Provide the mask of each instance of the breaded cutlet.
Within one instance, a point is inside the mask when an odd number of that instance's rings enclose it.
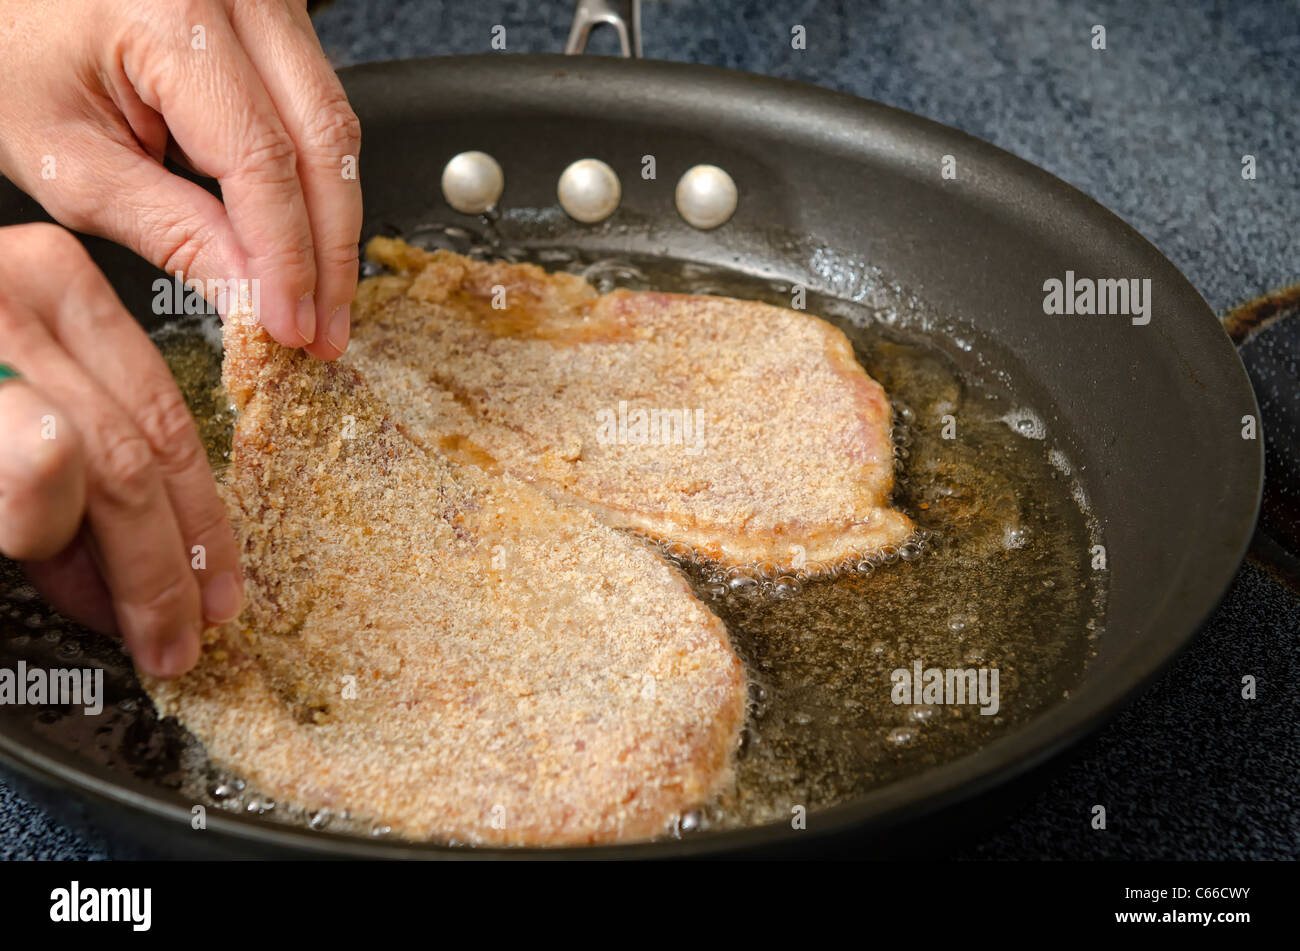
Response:
[[[393,272],[363,281],[353,308],[354,340],[346,360],[382,385],[376,391],[411,430],[461,459],[523,479],[555,498],[583,506],[607,524],[688,546],[710,559],[733,565],[765,563],[776,570],[838,565],[907,538],[914,529],[908,517],[889,506],[894,477],[891,408],[883,389],[861,368],[844,333],[811,314],[730,298],[619,290],[602,295],[576,275],[546,272],[533,265],[474,260],[443,251],[427,252],[395,239],[374,238],[367,253]]]
[[[601,524],[585,510],[562,506],[513,476],[458,463],[395,420],[357,368],[319,361],[273,343],[247,311],[227,319],[223,380],[239,412],[232,457],[222,488],[241,547],[248,602],[240,618],[209,633],[197,668],[174,682],[143,678],[162,715],[177,717],[205,746],[210,756],[268,794],[304,808],[345,811],[407,837],[518,845],[556,845],[650,838],[664,831],[679,813],[705,802],[727,784],[745,710],[746,680],[722,623],[692,596],[683,578],[642,541]]]

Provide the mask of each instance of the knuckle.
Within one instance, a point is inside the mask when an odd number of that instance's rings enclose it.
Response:
[[[177,272],[189,275],[203,250],[211,241],[207,229],[183,218],[174,221],[162,222],[144,232],[150,238],[151,246],[146,250],[151,262],[169,274]]]
[[[90,299],[114,297],[110,287],[79,238],[63,227],[49,223],[36,223],[22,226],[25,232],[16,250],[18,259],[24,262],[39,263],[40,269],[53,286],[66,288],[64,299],[74,299],[83,293]],[[96,217],[94,226],[69,223],[73,227],[92,233],[103,219]],[[60,220],[68,222],[68,216],[60,214]]]
[[[260,256],[257,260],[261,266],[291,286],[299,288],[304,292],[310,291],[315,286],[317,275],[312,249],[307,243],[311,238],[307,236],[301,241],[288,241],[266,254]]]
[[[151,585],[140,596],[122,600],[130,624],[137,636],[147,639],[168,639],[174,635],[179,621],[192,613],[191,608],[197,596],[195,582],[186,571],[172,570]]]
[[[41,559],[51,557],[66,539],[60,534],[60,526],[80,520],[82,500],[74,482],[75,474],[85,462],[76,436],[66,435],[54,440],[38,439],[23,453],[23,464],[20,470],[11,473],[0,488],[0,548],[7,557],[15,559]]]
[[[320,269],[339,270],[358,267],[359,263],[359,249],[356,242],[348,242],[331,244],[317,249]]]
[[[155,464],[153,452],[146,438],[138,433],[127,432],[111,436],[107,442],[103,456],[103,467],[96,480],[96,488],[110,503],[119,508],[130,510],[142,509],[148,505],[155,489]]]
[[[93,266],[89,255],[79,240],[66,228],[50,222],[38,222],[18,226],[12,231],[20,246],[29,252],[65,266],[80,268]],[[64,219],[70,216],[61,214]]]
[[[208,470],[207,456],[196,436],[184,434],[177,437],[175,441],[157,452],[165,472],[170,475],[191,471],[198,469]]]
[[[315,157],[334,165],[342,155],[355,154],[359,151],[361,139],[361,124],[341,90],[333,90],[315,110],[306,125],[305,138]]]
[[[158,457],[174,465],[184,462],[191,462],[198,447],[193,421],[187,405],[178,389],[174,385],[164,384],[146,396],[135,412],[135,421],[153,453]]]
[[[252,135],[242,154],[240,164],[240,175],[246,180],[255,184],[281,185],[297,181],[297,155],[292,141],[282,129],[266,128]]]
[[[35,229],[49,229],[63,232],[70,238],[72,232],[65,229],[86,233],[92,231],[103,206],[101,200],[93,194],[86,194],[83,189],[70,186],[62,180],[33,182],[32,192],[38,195],[42,206],[59,224],[46,222],[30,224],[22,227],[33,230],[28,247],[34,250],[55,248],[57,240],[54,235],[38,233]]]
[[[74,428],[64,420],[55,418],[57,438],[33,438],[32,444],[24,455],[24,469],[19,484],[14,491],[29,491],[33,498],[38,497],[43,487],[61,484],[68,475],[83,466],[84,457],[80,439]]]
[[[214,558],[220,558],[228,550],[233,552],[233,540],[225,508],[214,497],[213,504],[201,506],[193,515],[193,525],[188,542],[203,545],[208,549],[210,563]]]

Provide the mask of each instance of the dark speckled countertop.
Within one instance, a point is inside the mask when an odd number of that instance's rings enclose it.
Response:
[[[717,65],[798,79],[881,101],[970,132],[1045,168],[1113,209],[1162,250],[1222,315],[1241,302],[1300,280],[1300,120],[1300,2],[1070,2],[1066,0],[823,0],[774,4],[756,0],[644,0],[645,56]],[[956,844],[959,856],[994,858],[1298,858],[1300,852],[1300,599],[1281,571],[1251,557],[1201,637],[1143,697],[1086,745],[1007,822]],[[567,35],[572,3],[516,0],[332,0],[313,13],[324,47],[337,65],[404,57],[488,51],[494,25],[505,25],[509,53],[560,51]],[[106,858],[111,851],[99,837],[68,830],[0,783],[0,858]],[[1294,331],[1287,351],[1271,345],[1274,362],[1292,375],[1267,379],[1281,405],[1296,402]],[[1109,829],[1095,833],[1086,822],[1090,803],[1108,804]],[[1239,680],[1248,672],[1258,679],[1258,700],[1242,701]],[[1089,43],[1094,23],[1107,27],[1107,50],[1095,52]],[[790,49],[791,25],[807,27],[807,50]],[[1242,156],[1256,156],[1257,179],[1242,180]],[[614,52],[611,35],[592,39],[595,52]]]

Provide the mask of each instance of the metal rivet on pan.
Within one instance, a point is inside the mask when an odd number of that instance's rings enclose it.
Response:
[[[561,205],[566,213],[578,221],[585,223],[599,222],[613,214],[621,201],[621,187],[618,177],[612,168],[600,160],[587,158],[576,161],[566,168],[559,179],[557,193]]]
[[[468,151],[457,154],[447,163],[442,174],[441,185],[446,200],[455,210],[467,214],[482,214],[495,206],[500,198],[504,188],[504,176],[500,164],[491,156],[481,151]]]
[[[726,222],[735,212],[738,202],[738,191],[734,181],[726,171],[714,165],[697,165],[685,172],[677,184],[675,197],[677,209],[683,218],[693,227],[704,230],[715,228]]]

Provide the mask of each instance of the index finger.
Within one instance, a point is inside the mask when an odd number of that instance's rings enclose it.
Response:
[[[304,6],[300,4],[274,3],[238,4],[232,9],[232,22],[264,84],[296,148],[300,180],[308,210],[316,264],[317,341],[307,349],[317,357],[332,358],[346,350],[350,329],[350,305],[356,289],[362,206],[357,164],[360,150],[360,126],[338,78],[322,51]]]
[[[141,100],[163,116],[177,144],[201,171],[219,180],[229,219],[247,256],[248,276],[261,284],[260,317],[270,335],[286,346],[304,346],[316,340],[317,328],[313,291],[317,280],[308,210],[298,176],[296,150],[255,67],[251,64],[221,5],[212,2],[202,50],[175,41],[170,23],[149,26],[163,35],[130,46],[123,56],[123,68]],[[173,56],[157,56],[158,42],[171,44]],[[192,26],[187,23],[182,34],[189,36]]]

